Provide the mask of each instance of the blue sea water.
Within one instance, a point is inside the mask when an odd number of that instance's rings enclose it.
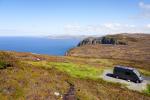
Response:
[[[19,52],[30,52],[40,54],[54,55],[58,55],[61,56],[65,54],[65,52],[71,48],[75,47],[78,43],[81,40],[77,39],[71,39],[73,38],[67,39],[52,39],[48,38],[44,37],[46,38],[29,37],[0,37],[0,50],[16,51]]]

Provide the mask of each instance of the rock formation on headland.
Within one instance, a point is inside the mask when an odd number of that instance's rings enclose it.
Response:
[[[77,47],[71,49],[67,52],[67,56],[71,56],[88,57],[105,58],[118,59],[135,60],[145,61],[149,61],[150,60],[149,56],[150,58],[150,34],[131,34],[123,33],[125,34],[108,35],[101,37],[93,37],[87,38],[81,41],[77,46]]]
[[[118,45],[118,44],[122,45],[126,45],[127,43],[124,41],[123,41],[111,36],[105,36],[103,37],[90,37],[85,39],[78,44],[78,46],[88,45],[86,44],[90,45],[93,44],[91,45],[100,44],[112,44],[116,45],[114,44]]]
[[[127,45],[129,41],[130,42],[136,42],[138,38],[139,38],[143,35],[141,34],[129,34],[125,33],[123,34],[109,35],[108,35],[101,37],[90,37],[86,38],[79,43],[78,46],[79,48],[79,46],[88,45],[102,44],[106,44],[121,45]],[[144,35],[146,35],[145,33]]]

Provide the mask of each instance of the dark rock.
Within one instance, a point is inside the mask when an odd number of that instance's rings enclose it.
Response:
[[[65,95],[64,93],[63,100],[76,100],[75,92],[75,88],[73,84],[69,83],[70,87],[67,93]]]
[[[116,38],[116,37],[105,36],[103,37],[97,37],[93,38],[95,37],[90,37],[83,40],[76,46],[80,47],[78,46],[89,45],[102,44],[106,44],[119,45],[127,45],[127,43],[121,40]]]

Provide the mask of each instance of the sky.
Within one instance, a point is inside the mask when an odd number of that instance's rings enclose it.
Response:
[[[150,0],[0,0],[0,36],[36,36],[59,35],[102,35],[106,34],[125,33],[150,33]]]

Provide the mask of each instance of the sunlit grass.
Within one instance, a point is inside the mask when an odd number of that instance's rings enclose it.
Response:
[[[149,95],[150,95],[150,84],[147,84],[147,88],[144,92]]]
[[[69,63],[66,63],[62,62],[64,63],[58,62],[60,63],[56,62],[48,62],[42,61],[40,62],[27,62],[29,63],[36,66],[40,66],[47,69],[50,68],[55,68],[63,72],[65,72],[74,77],[79,78],[88,78],[95,79],[100,78],[98,77],[102,74],[103,70],[103,69],[98,68],[91,66],[85,65],[81,64],[83,65],[67,62]]]
[[[5,67],[6,63],[2,61],[0,61],[0,69],[6,68]]]
[[[139,70],[141,74],[146,76],[150,76],[150,71],[141,69],[139,69]]]

